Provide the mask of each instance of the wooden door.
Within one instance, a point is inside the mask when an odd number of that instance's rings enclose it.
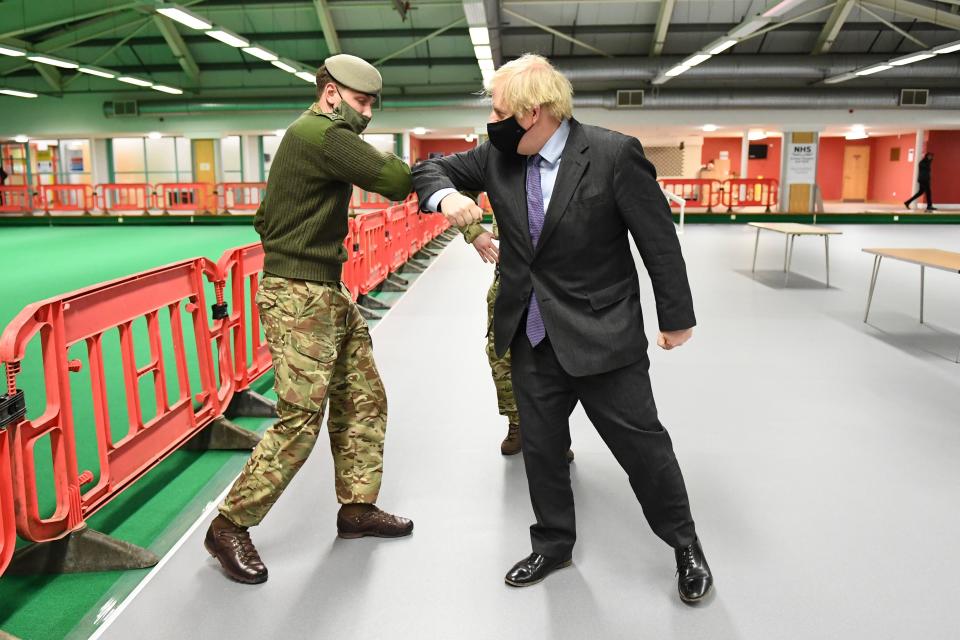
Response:
[[[203,183],[210,185],[207,194],[207,202],[203,204],[203,209],[207,211],[216,211],[216,195],[214,195],[214,186],[216,182],[216,170],[214,140],[210,139],[194,139],[192,143],[193,167],[194,182]]]
[[[867,200],[870,159],[870,147],[865,145],[849,145],[845,148],[843,168],[843,177],[842,200],[847,201],[858,201],[862,202]]]

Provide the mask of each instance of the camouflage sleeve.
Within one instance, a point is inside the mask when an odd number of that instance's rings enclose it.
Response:
[[[471,244],[479,236],[487,230],[479,223],[474,223],[467,226],[459,228],[464,237],[466,243]]]

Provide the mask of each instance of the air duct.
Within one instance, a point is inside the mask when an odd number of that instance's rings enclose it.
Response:
[[[829,88],[766,90],[744,90],[664,89],[654,92],[646,92],[641,110],[808,109],[901,109],[899,86],[885,89],[847,89]],[[183,116],[208,113],[237,112],[302,112],[306,106],[303,100],[280,98],[272,100],[213,100],[141,101],[137,105],[141,116]],[[470,95],[449,95],[445,96],[383,96],[383,110],[444,109],[489,109],[489,101]],[[617,109],[616,91],[576,93],[574,100],[575,108]],[[960,89],[930,90],[927,108],[952,110],[960,108]],[[104,108],[106,115],[112,116],[113,102],[105,102]]]

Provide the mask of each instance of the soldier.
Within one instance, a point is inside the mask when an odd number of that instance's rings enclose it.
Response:
[[[404,199],[411,190],[411,168],[396,156],[379,152],[358,137],[372,118],[372,106],[383,85],[378,70],[358,57],[341,54],[328,58],[317,73],[317,101],[286,130],[270,172],[266,197],[253,223],[261,237],[265,253],[264,274],[256,299],[274,366],[278,421],[267,430],[222,504],[207,533],[204,547],[219,561],[228,577],[250,585],[266,581],[269,574],[250,538],[248,528],[259,524],[309,455],[317,439],[326,405],[329,399],[328,431],[334,460],[336,496],[341,505],[336,521],[340,538],[409,536],[413,522],[384,512],[374,506],[380,488],[387,405],[385,391],[374,361],[369,329],[340,278],[346,254],[343,244],[348,228],[348,210],[353,184],[396,201]]]
[[[495,302],[500,288],[499,259],[498,247],[493,241],[499,239],[496,220],[494,217],[491,231],[487,231],[479,222],[460,228],[466,242],[472,244],[484,262],[495,264],[494,279],[487,293],[487,319],[486,352],[498,400],[498,412],[508,419],[508,432],[501,444],[501,454],[505,456],[515,455],[521,451],[522,438],[520,428],[519,415],[514,395],[511,374],[511,360],[509,351],[501,358],[496,355],[493,327],[493,317]],[[567,462],[572,462],[574,458],[573,450],[567,450]]]

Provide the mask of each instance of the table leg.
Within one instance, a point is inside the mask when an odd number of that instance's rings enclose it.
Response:
[[[756,264],[758,252],[758,247],[761,228],[757,228],[756,231],[755,248],[754,252],[753,259],[752,273],[755,273]]]
[[[785,236],[785,246],[784,267],[784,271],[786,274],[788,266],[788,259],[790,244],[790,240],[791,236],[787,233]]]
[[[924,309],[925,287],[925,266],[921,264],[920,269],[920,323],[924,325]]]
[[[792,263],[792,258],[796,235],[788,235],[789,241],[789,247],[787,263],[785,279],[785,284],[789,283],[790,270]]]
[[[865,324],[868,320],[868,318],[874,293],[875,287],[882,258],[882,256],[876,255],[872,271],[871,279],[868,294],[868,298],[864,320]]]
[[[829,288],[830,286],[830,266],[829,243],[829,235],[824,235],[825,245],[826,269],[826,287]]]

